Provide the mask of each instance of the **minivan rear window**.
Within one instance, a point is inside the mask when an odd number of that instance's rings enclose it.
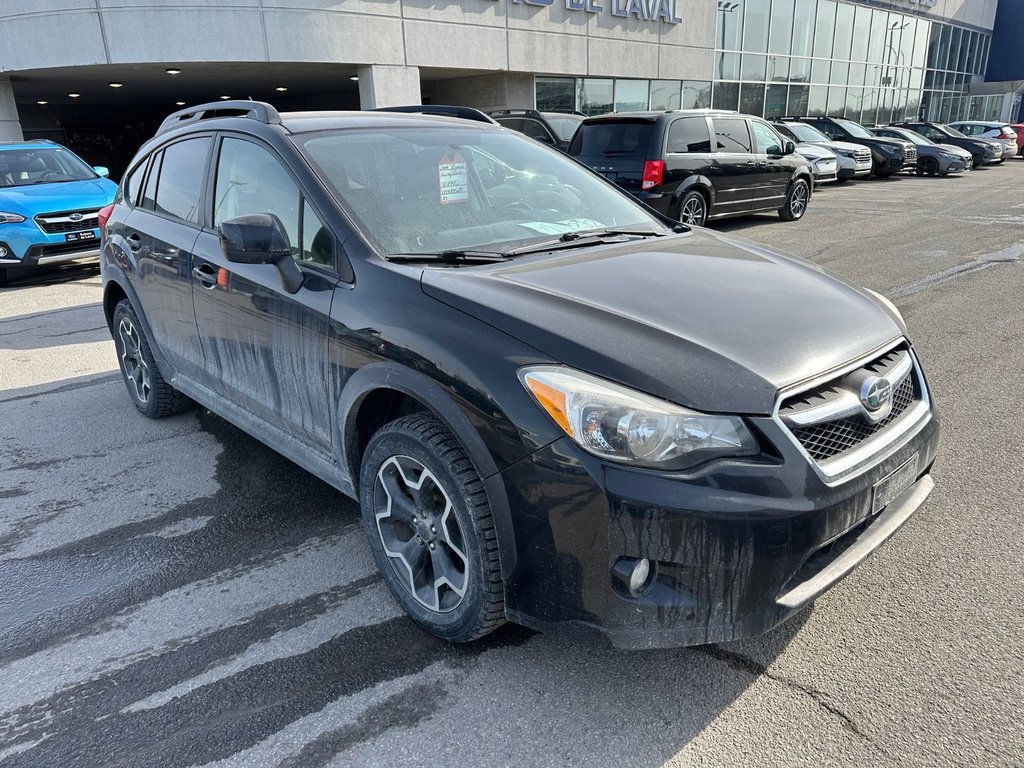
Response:
[[[614,120],[588,123],[584,123],[576,133],[568,154],[575,156],[635,157],[647,157],[654,123],[644,120]]]

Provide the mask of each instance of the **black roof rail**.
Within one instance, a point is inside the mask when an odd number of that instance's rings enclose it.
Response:
[[[379,111],[418,114],[453,117],[491,124],[498,124],[482,111],[470,107],[451,105],[432,105],[408,105],[377,108],[371,111]]]
[[[497,115],[501,115],[505,116],[510,115],[524,115],[532,117],[542,117],[541,113],[537,109],[519,108],[509,108],[511,109],[491,110],[487,114],[492,116]]]
[[[176,111],[164,119],[157,131],[157,135],[191,122],[218,117],[244,117],[251,118],[266,124],[278,124],[282,123],[280,115],[274,107],[268,103],[248,100],[223,100],[215,102],[201,104]]]

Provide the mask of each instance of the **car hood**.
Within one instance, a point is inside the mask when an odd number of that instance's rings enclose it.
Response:
[[[796,145],[797,152],[808,159],[815,160],[826,158],[835,158],[836,154],[823,146],[810,143],[801,142]]]
[[[971,153],[960,147],[950,144],[942,143],[938,143],[934,146],[928,145],[925,147],[918,147],[919,151],[926,148],[933,150],[940,150],[965,159],[971,158]]]
[[[863,145],[848,142],[838,141],[822,141],[814,143],[836,153],[841,152],[855,152],[863,149]]]
[[[421,282],[423,292],[523,341],[561,363],[702,411],[770,414],[778,390],[845,364],[902,335],[901,326],[876,300],[807,263],[734,238],[699,229],[677,236],[524,257],[511,262],[476,267],[424,269]]]
[[[27,186],[9,187],[0,188],[0,206],[6,210],[30,217],[40,213],[54,212],[93,208],[99,208],[112,202],[117,186],[110,179],[100,178],[89,180],[39,184]]]

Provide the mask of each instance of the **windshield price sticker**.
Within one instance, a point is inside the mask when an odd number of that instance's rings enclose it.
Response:
[[[444,155],[438,165],[438,179],[441,205],[466,202],[469,198],[467,165],[465,159],[460,153]]]

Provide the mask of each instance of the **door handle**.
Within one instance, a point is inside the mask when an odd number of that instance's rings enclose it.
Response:
[[[193,277],[201,283],[204,288],[212,289],[216,286],[217,280],[217,272],[215,268],[207,263],[193,268],[192,273]]]
[[[141,238],[139,234],[134,232],[131,234],[126,236],[126,240],[128,244],[130,249],[134,252],[141,248],[142,244]]]

